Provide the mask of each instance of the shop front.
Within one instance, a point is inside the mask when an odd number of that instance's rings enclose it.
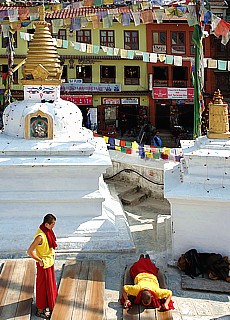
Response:
[[[169,130],[173,132],[177,127],[183,127],[186,131],[191,132],[193,131],[194,119],[194,88],[162,88],[154,87],[152,93],[153,102],[155,111],[155,125],[157,129],[162,130]]]
[[[126,135],[136,137],[144,123],[147,123],[148,119],[148,106],[140,106],[140,97],[130,98],[132,97],[101,97],[101,105],[98,106],[98,133],[99,133],[111,136],[121,136]]]
[[[131,136],[138,136],[139,132],[144,124],[148,122],[149,118],[149,95],[137,92],[121,92],[121,84],[99,83],[63,83],[61,86],[61,98],[67,100],[74,102],[81,110],[83,115],[83,123],[86,127],[98,132],[100,134],[116,137],[121,135],[122,127],[124,123],[124,117],[125,119],[125,124],[124,133]]]

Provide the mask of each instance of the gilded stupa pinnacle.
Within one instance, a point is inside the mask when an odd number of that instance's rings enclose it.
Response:
[[[44,7],[43,5],[39,7],[40,17],[39,21],[34,22],[35,26],[35,32],[31,41],[29,45],[26,61],[24,66],[22,84],[31,84],[38,85],[49,84],[58,85],[62,82],[61,80],[62,68],[60,64],[60,58],[57,52],[57,49],[54,44],[49,28],[49,24],[45,20],[45,16]]]

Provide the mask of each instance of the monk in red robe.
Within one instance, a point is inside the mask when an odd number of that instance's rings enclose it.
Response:
[[[134,281],[134,285],[124,285],[122,291],[122,297],[121,301],[124,305],[125,309],[126,308],[131,306],[130,296],[135,297],[134,304],[141,304],[148,307],[158,308],[160,310],[167,310],[174,309],[172,300],[171,299],[172,295],[172,291],[167,289],[161,289],[158,282],[157,275],[159,269],[154,264],[150,259],[149,255],[141,255],[138,261],[133,264],[130,269],[130,275]]]
[[[52,229],[55,225],[56,221],[56,217],[52,213],[48,213],[44,218],[42,223],[38,229],[35,235],[34,240],[30,246],[27,251],[28,255],[33,258],[36,262],[37,271],[36,284],[36,303],[37,309],[36,316],[46,319],[50,319],[51,314],[55,304],[57,295],[57,290],[55,273],[54,268],[54,263],[55,253],[54,249],[57,247],[55,234]]]

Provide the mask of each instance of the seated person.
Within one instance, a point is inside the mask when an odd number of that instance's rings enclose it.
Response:
[[[134,304],[141,304],[148,307],[158,308],[159,310],[164,311],[174,309],[172,300],[171,299],[172,295],[172,291],[167,289],[161,289],[158,282],[157,275],[159,269],[154,264],[150,259],[149,255],[143,256],[145,255],[141,255],[138,261],[133,264],[130,269],[130,275],[134,281],[134,285],[124,285],[122,291],[122,296],[121,301],[126,309],[132,305],[130,300],[133,295],[134,297]]]

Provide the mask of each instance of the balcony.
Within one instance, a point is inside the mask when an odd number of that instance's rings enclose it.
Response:
[[[173,80],[173,87],[184,88],[188,87],[187,86],[187,80]]]

